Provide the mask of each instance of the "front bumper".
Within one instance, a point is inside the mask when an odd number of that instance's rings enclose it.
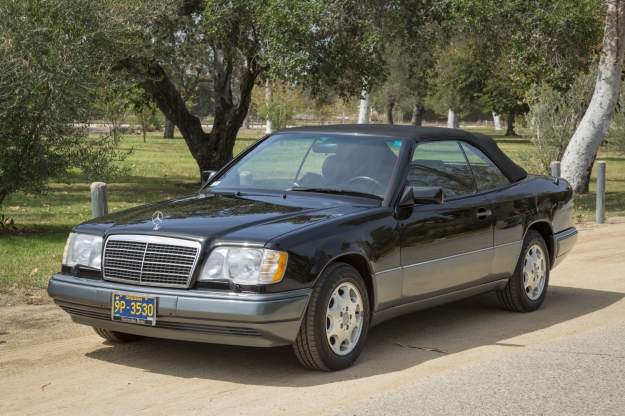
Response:
[[[564,260],[576,243],[578,238],[578,231],[574,226],[563,231],[557,233],[553,235],[553,245],[552,245],[554,253],[552,265],[552,269],[554,268]]]
[[[266,347],[292,344],[295,340],[312,290],[306,289],[279,293],[257,294],[227,294],[215,291],[183,290],[141,286],[84,278],[66,274],[55,274],[49,282],[48,293],[61,308],[69,313],[74,322],[115,331],[152,337],[223,344]],[[111,301],[113,292],[135,293],[156,296],[156,324],[152,327],[111,321]]]

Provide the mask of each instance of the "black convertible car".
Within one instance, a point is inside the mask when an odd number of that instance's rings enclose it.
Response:
[[[258,141],[217,172],[207,172],[207,182],[195,196],[140,206],[76,225],[68,239],[61,272],[51,278],[47,292],[78,323],[92,326],[99,335],[111,341],[131,342],[145,336],[249,346],[291,345],[302,364],[314,370],[337,370],[350,366],[361,353],[369,328],[392,317],[494,290],[505,308],[525,313],[539,308],[546,296],[550,270],[562,261],[577,241],[571,187],[560,178],[529,175],[510,160],[488,136],[458,130],[382,125],[343,125],[285,129]]]

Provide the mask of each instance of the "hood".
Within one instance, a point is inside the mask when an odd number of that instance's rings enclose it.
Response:
[[[75,231],[106,235],[119,234],[147,234],[168,237],[188,237],[201,240],[210,239],[218,239],[222,241],[264,243],[275,237],[323,220],[365,209],[368,205],[340,198],[331,198],[300,194],[296,195],[289,194],[286,198],[276,195],[251,195],[239,196],[232,194],[209,193],[178,199],[139,206],[88,221],[76,227]],[[156,231],[152,219],[154,214],[159,211],[163,214],[162,222]]]

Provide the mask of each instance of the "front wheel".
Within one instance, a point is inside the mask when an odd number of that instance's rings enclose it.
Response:
[[[525,237],[520,257],[513,275],[504,289],[497,292],[498,298],[501,304],[508,310],[522,312],[531,312],[539,308],[543,302],[546,296],[549,280],[550,263],[549,254],[545,241],[539,233],[535,231],[529,231]]]
[[[306,313],[301,325],[296,341],[293,345],[294,350],[300,362],[305,366],[311,369],[327,371],[334,371],[346,368],[354,363],[362,350],[367,335],[369,324],[370,308],[368,294],[365,283],[356,269],[349,265],[342,263],[332,263],[322,274],[317,281],[313,290]]]

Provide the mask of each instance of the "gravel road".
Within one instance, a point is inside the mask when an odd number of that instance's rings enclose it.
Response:
[[[530,314],[511,313],[500,309],[494,292],[391,320],[372,329],[361,357],[353,367],[335,374],[307,371],[299,365],[290,347],[262,349],[151,339],[128,345],[116,345],[103,341],[89,328],[73,324],[67,315],[53,305],[0,307],[0,415],[167,414],[321,414],[625,414],[624,338],[625,332],[625,218],[600,226],[588,225],[580,227],[580,240],[569,258],[552,272],[548,296],[541,310]],[[403,347],[398,344],[445,349],[449,354]]]

